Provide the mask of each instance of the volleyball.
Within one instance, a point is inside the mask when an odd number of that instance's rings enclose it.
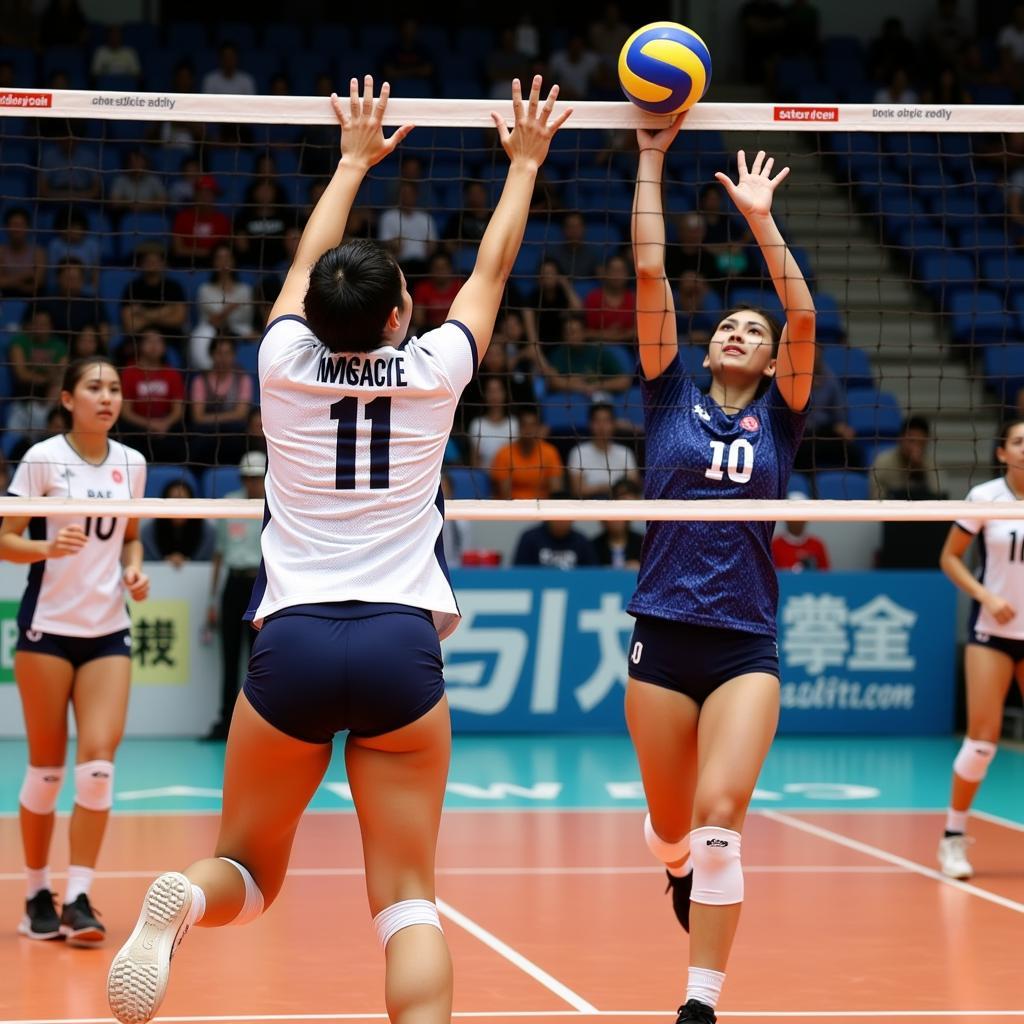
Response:
[[[699,35],[681,24],[665,21],[651,23],[640,28],[627,39],[621,50],[618,63],[619,80],[624,93],[633,103],[649,113],[673,115],[690,108],[704,96],[711,81],[711,60],[708,48]]]

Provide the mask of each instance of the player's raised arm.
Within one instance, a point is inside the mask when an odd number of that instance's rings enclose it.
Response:
[[[685,114],[680,114],[669,126],[659,131],[637,129],[639,159],[631,222],[633,253],[637,279],[636,312],[639,355],[642,371],[647,380],[657,378],[677,355],[678,347],[674,300],[665,269],[665,230],[662,194],[662,179],[666,152],[681,127]]]
[[[782,332],[777,357],[776,385],[791,409],[802,412],[810,398],[815,356],[815,314],[812,297],[799,267],[788,248],[771,214],[774,191],[790,172],[786,166],[772,179],[773,159],[760,150],[748,172],[744,150],[738,152],[738,182],[734,182],[721,171],[715,175],[747,222],[760,249],[785,312],[786,323]]]
[[[491,112],[501,143],[510,160],[510,167],[500,199],[481,241],[473,271],[453,302],[448,317],[465,325],[475,341],[478,359],[482,358],[488,347],[503,293],[521,244],[538,171],[547,154],[551,138],[572,113],[570,108],[553,118],[553,112],[559,86],[553,85],[545,102],[540,104],[542,78],[538,75],[533,78],[528,104],[524,105],[519,80],[513,80],[513,99],[514,127],[510,133],[499,114]]]
[[[374,101],[372,76],[366,75],[361,98],[357,78],[351,78],[348,101],[344,101],[332,93],[331,102],[341,128],[341,160],[304,229],[294,258],[281,291],[270,313],[269,321],[286,314],[303,315],[303,301],[308,285],[310,270],[323,253],[339,245],[357,192],[367,171],[391,153],[413,128],[410,124],[400,126],[388,139],[383,136],[382,123],[390,92],[389,83],[383,83],[379,98]]]

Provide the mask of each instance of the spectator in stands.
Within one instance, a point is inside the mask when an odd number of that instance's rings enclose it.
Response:
[[[57,268],[72,259],[81,265],[83,274],[83,294],[96,295],[98,291],[101,260],[100,244],[95,233],[91,232],[88,218],[82,208],[73,206],[61,210],[54,226],[59,232],[51,241],[47,249],[47,266]],[[57,283],[55,279],[51,283],[51,287]]]
[[[517,43],[516,29],[507,26],[500,31],[498,46],[487,54],[484,65],[489,97],[493,99],[508,99],[511,94],[511,81],[517,77],[522,81],[529,81],[528,73],[533,63],[533,58],[520,50]]]
[[[609,2],[604,5],[602,17],[589,26],[589,38],[591,47],[606,66],[614,71],[617,67],[618,58],[622,47],[633,29],[622,20],[619,3]]]
[[[946,488],[935,463],[931,443],[929,420],[922,416],[909,416],[904,422],[898,444],[879,452],[872,463],[869,476],[871,499],[898,499],[902,500],[944,497]]]
[[[453,266],[451,257],[446,251],[439,250],[430,257],[427,276],[415,284],[412,290],[413,305],[412,328],[415,333],[420,334],[438,327],[446,320],[449,309],[463,283],[463,279],[453,273]]]
[[[774,0],[749,0],[740,9],[739,18],[744,74],[744,80],[750,84],[763,84],[767,81],[775,62],[785,45],[785,16],[782,6]]]
[[[89,323],[83,326],[73,338],[68,358],[69,363],[81,358],[93,356],[106,356],[107,351],[97,325]]]
[[[521,9],[518,14],[518,19],[514,28],[516,48],[532,60],[538,59],[541,53],[540,32],[533,14],[529,9]]]
[[[798,572],[813,570],[829,570],[831,565],[825,543],[820,538],[807,533],[807,523],[803,521],[785,521],[772,540],[772,555],[775,568],[779,570]],[[808,500],[808,494],[797,490],[791,490],[787,496],[789,500]]]
[[[919,100],[919,95],[911,84],[909,73],[905,67],[899,66],[893,68],[888,77],[885,85],[878,89],[873,100],[874,104],[916,104]]]
[[[87,325],[92,324],[98,327],[104,345],[108,345],[111,337],[111,324],[107,321],[103,304],[93,295],[86,294],[84,268],[80,261],[68,258],[57,267],[57,286],[53,296],[37,302],[37,306],[47,309],[50,314],[54,333],[62,338],[66,350],[74,336]]]
[[[906,33],[901,19],[897,17],[889,17],[883,23],[881,33],[870,44],[867,58],[869,75],[874,81],[888,82],[897,68],[916,69],[918,62],[916,47]]]
[[[261,410],[257,404],[251,408],[246,424],[246,451],[261,451],[266,453],[266,440],[263,432]]]
[[[163,518],[145,521],[140,532],[146,561],[165,561],[178,570],[188,562],[210,560],[214,552],[216,538],[213,525],[210,521],[200,518]],[[191,486],[185,479],[169,482],[163,489],[161,497],[176,500],[190,500],[196,497]]]
[[[246,451],[246,423],[255,395],[252,376],[241,369],[237,361],[237,339],[228,334],[219,334],[209,341],[209,358],[211,368],[193,376],[190,387],[190,421],[193,432],[190,456],[193,462],[202,466],[236,464]]]
[[[568,211],[562,219],[562,232],[563,240],[548,251],[549,258],[555,262],[562,273],[571,281],[576,282],[597,277],[604,262],[601,246],[586,240],[586,223],[582,214],[577,211]]]
[[[435,66],[435,57],[419,36],[418,22],[412,17],[404,17],[399,25],[397,42],[382,53],[380,61],[383,81],[389,81],[400,95],[400,83],[407,80],[424,81],[428,84],[432,93],[436,89]]]
[[[442,239],[447,243],[447,248],[453,252],[462,245],[476,247],[482,238],[488,224],[492,210],[486,185],[481,181],[469,180],[464,183],[462,209],[451,214],[442,233]]]
[[[611,256],[602,269],[599,286],[588,293],[583,303],[588,337],[605,345],[629,345],[635,336],[635,317],[636,295],[630,284],[629,265],[623,256]]]
[[[929,104],[947,105],[973,103],[972,93],[965,88],[962,80],[954,65],[943,65],[938,68],[932,82],[925,90],[922,96],[922,102]]]
[[[707,344],[721,319],[722,305],[716,294],[712,291],[704,277],[695,271],[685,271],[680,275],[677,291],[676,311],[677,319],[677,333],[681,342],[699,346]]]
[[[753,245],[753,237],[744,219],[737,223],[726,208],[723,190],[716,183],[702,188],[698,200],[698,212],[702,218],[704,231],[703,246],[712,257],[712,265],[709,269],[715,278],[723,282],[722,287],[727,287],[729,282],[752,276],[751,246]]]
[[[159,142],[166,149],[174,150],[184,154],[192,154],[205,133],[205,125],[200,122],[176,122],[171,119],[157,122],[150,130],[147,137]],[[191,60],[185,59],[178,62],[173,71],[171,93],[197,93],[195,70]],[[172,182],[170,190],[171,202],[191,201],[192,197],[191,191],[185,198],[175,197],[175,182]]]
[[[588,538],[574,528],[571,520],[550,520],[528,529],[520,535],[513,559],[513,565],[523,567],[550,567],[565,570],[597,565],[597,559],[592,545]],[[552,498],[564,499],[570,497],[565,492],[557,492]]]
[[[135,147],[128,152],[123,168],[114,178],[110,186],[109,200],[114,210],[119,213],[136,212],[146,212],[165,209],[168,199],[167,191],[160,176],[156,174],[150,169],[145,151],[140,147]]]
[[[570,279],[554,259],[545,259],[540,263],[536,290],[523,296],[518,303],[521,307],[528,341],[540,357],[542,369],[551,372],[549,361],[550,354],[561,342],[563,335],[563,321],[566,313],[583,310],[583,304]]]
[[[28,211],[23,206],[10,207],[4,217],[6,237],[0,244],[0,296],[7,298],[30,298],[36,296],[44,284],[46,271],[46,259],[43,249],[35,243],[30,232],[30,219]]]
[[[399,186],[397,207],[385,210],[380,217],[378,233],[379,240],[387,246],[402,266],[407,278],[414,278],[424,273],[428,260],[437,246],[439,235],[434,217],[419,206],[419,186],[415,180],[403,180]]]
[[[61,137],[55,138],[42,147],[38,180],[39,198],[50,200],[92,201],[100,199],[101,187],[99,171],[99,156],[92,147],[80,142],[72,133],[68,132]]]
[[[825,362],[819,345],[815,355],[814,379],[808,405],[804,437],[797,454],[794,468],[801,472],[811,473],[820,469],[860,467],[863,460],[854,444],[856,433],[846,422],[848,411],[845,388]]]
[[[783,12],[784,26],[784,52],[789,57],[807,57],[816,61],[819,55],[820,35],[820,13],[809,0],[791,0]]]
[[[39,306],[27,312],[23,320],[20,331],[14,334],[7,349],[11,369],[14,398],[48,398],[55,387],[59,388],[67,358],[68,344],[54,332],[51,314],[46,308]]]
[[[570,450],[566,459],[566,474],[569,491],[574,498],[593,499],[612,497],[613,482],[624,478],[639,487],[640,475],[634,453],[626,446],[615,442],[615,412],[611,403],[593,402],[589,412],[590,439],[578,444]]]
[[[219,631],[222,669],[220,706],[217,719],[205,739],[213,741],[226,739],[231,716],[238,693],[240,667],[247,664],[255,632],[243,619],[261,563],[261,533],[263,524],[257,519],[226,520],[218,519],[214,527],[214,545],[211,557],[212,571],[210,600],[207,612],[207,628]],[[238,466],[242,487],[225,495],[229,499],[264,499],[267,456],[261,452],[248,452],[239,459]],[[220,586],[222,568],[224,572],[224,585]]]
[[[518,436],[518,421],[509,411],[509,392],[505,380],[498,376],[489,375],[483,383],[484,404],[481,413],[470,421],[467,431],[469,446],[469,466],[489,470],[498,451],[515,441]]]
[[[172,252],[176,262],[182,265],[208,265],[210,256],[215,245],[231,235],[231,225],[227,216],[214,207],[214,201],[219,192],[219,185],[212,175],[201,175],[196,182],[194,205],[180,211],[174,219],[172,241]]]
[[[542,438],[542,426],[537,408],[528,406],[518,410],[518,438],[500,449],[494,456],[491,465],[491,474],[494,496],[500,498],[529,499],[546,498],[564,486],[564,467],[557,448]]]
[[[219,67],[204,74],[202,81],[202,92],[211,94],[234,95],[254,95],[257,91],[253,76],[240,68],[237,47],[231,42],[223,42],[219,51]]]
[[[136,85],[141,77],[142,68],[137,50],[124,42],[123,31],[120,25],[112,24],[107,27],[106,41],[94,50],[90,65],[90,73],[94,79],[103,76],[130,76],[136,79]]]
[[[703,215],[695,210],[679,215],[676,219],[676,230],[677,242],[666,245],[666,271],[670,279],[677,279],[686,271],[702,274],[713,286],[720,289],[723,283],[718,279],[713,253],[705,248],[704,243],[707,232],[707,225]]]
[[[627,520],[615,519],[604,521],[602,531],[592,542],[598,565],[618,568],[639,569],[643,535],[631,527],[631,523]],[[612,486],[611,497],[617,500],[637,500],[642,497],[642,490],[631,479],[624,477],[615,481]]]
[[[179,282],[167,276],[164,250],[157,243],[148,243],[136,249],[136,263],[139,275],[128,283],[121,296],[121,327],[128,336],[136,336],[150,328],[155,328],[180,351],[182,338],[185,332],[188,315],[185,291]]]
[[[213,274],[199,286],[196,302],[198,313],[198,323],[191,336],[189,368],[193,370],[207,370],[213,366],[210,341],[219,333],[226,333],[240,339],[250,339],[255,333],[255,307],[252,286],[239,278],[235,270],[233,252],[229,243],[219,243],[212,254]]]
[[[966,18],[959,13],[957,0],[938,0],[935,11],[926,22],[924,34],[924,47],[929,56],[929,62],[936,61],[951,66],[955,65],[964,47],[972,36],[971,28]]]
[[[171,181],[168,188],[168,203],[173,206],[184,206],[192,204],[195,200],[196,188],[197,183],[202,176],[200,160],[194,156],[186,156],[182,161],[178,173]]]
[[[632,385],[632,374],[628,371],[624,356],[620,358],[607,344],[589,339],[586,319],[581,313],[567,313],[563,322],[563,343],[552,351],[549,360],[555,374],[547,381],[550,391],[572,392],[585,395],[592,399],[606,399],[611,395],[626,391]]]
[[[601,61],[599,54],[588,47],[587,42],[582,34],[574,33],[570,37],[566,46],[551,55],[548,64],[550,77],[560,85],[560,96],[567,101],[586,99],[590,91],[591,83]]]
[[[234,232],[234,247],[242,266],[267,270],[276,269],[285,259],[284,234],[293,219],[288,207],[288,199],[282,186],[274,179],[264,177],[258,179],[249,186],[243,207],[235,217]]]
[[[52,387],[48,395],[38,398],[21,399],[10,403],[6,431],[11,443],[10,454],[11,460],[18,463],[33,444],[70,429],[70,416],[60,403],[60,385]]]
[[[181,465],[184,461],[185,451],[183,433],[185,387],[182,372],[166,364],[166,347],[164,337],[159,330],[151,327],[144,330],[134,344],[135,352],[134,362],[121,371],[123,403],[120,419],[122,442],[143,452],[150,461]]]
[[[78,0],[49,0],[39,19],[39,44],[45,49],[57,47],[86,47],[89,39],[89,26]]]

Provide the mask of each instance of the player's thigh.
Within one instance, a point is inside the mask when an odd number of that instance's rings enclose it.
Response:
[[[80,665],[75,672],[72,694],[77,733],[77,758],[79,762],[100,759],[111,761],[123,736],[130,692],[131,670],[130,658],[119,655],[97,658]]]
[[[58,766],[64,763],[67,741],[67,715],[74,677],[74,669],[69,661],[50,655],[17,651],[14,660],[14,671],[25,721],[30,763],[39,766]]]
[[[668,842],[677,841],[690,830],[693,793],[697,775],[697,726],[700,709],[691,697],[657,684],[641,681],[630,677],[627,681],[625,704],[626,721],[636,753],[649,809],[656,832]]]
[[[407,726],[373,737],[348,736],[345,751],[347,774],[361,829],[369,903],[372,915],[398,901],[417,898],[434,899],[434,859],[451,751],[450,711],[444,697],[427,712]]]
[[[296,828],[307,805],[323,778],[331,758],[331,743],[308,743],[287,735],[271,725],[258,714],[243,693],[236,703],[226,748],[221,825],[215,855],[231,858],[245,865],[256,879],[268,903],[275,897],[283,881]]]
[[[1014,663],[1011,657],[1003,651],[977,644],[967,644],[965,651],[965,666],[967,702],[968,734],[971,738],[997,740],[1000,732],[1004,706],[1014,675]]]
[[[702,706],[698,727],[699,761],[694,813],[696,825],[710,824],[740,830],[759,775],[775,734],[780,708],[780,685],[775,676],[760,672],[753,672],[730,680],[712,692]]]

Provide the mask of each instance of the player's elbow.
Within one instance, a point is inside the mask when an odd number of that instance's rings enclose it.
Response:
[[[651,281],[659,281],[664,280],[666,276],[664,260],[659,257],[645,257],[636,259],[635,264],[636,275],[638,280]]]
[[[808,341],[815,339],[816,325],[816,315],[813,309],[805,310],[788,310],[786,319],[789,330],[789,340]]]

